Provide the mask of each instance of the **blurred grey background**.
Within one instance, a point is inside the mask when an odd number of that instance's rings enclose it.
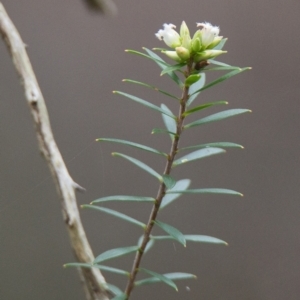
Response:
[[[163,102],[176,111],[175,102],[152,91],[120,82],[124,77],[147,82],[178,94],[176,87],[168,78],[159,76],[160,70],[153,62],[125,53],[125,48],[160,47],[164,45],[153,36],[165,22],[179,25],[183,19],[194,33],[196,22],[207,21],[220,26],[222,35],[229,38],[225,48],[229,52],[219,60],[238,66],[251,66],[254,70],[246,72],[202,93],[196,103],[221,100],[229,100],[229,108],[249,108],[254,112],[185,132],[182,142],[185,146],[214,141],[229,141],[244,144],[245,150],[229,149],[225,154],[175,168],[175,179],[192,178],[192,188],[209,187],[232,188],[245,194],[244,198],[224,196],[184,196],[163,211],[160,218],[187,233],[212,235],[228,241],[230,247],[189,243],[186,249],[173,242],[161,242],[143,259],[143,266],[157,272],[191,272],[198,276],[198,280],[178,282],[179,293],[162,284],[151,285],[135,290],[132,299],[161,299],[266,300],[299,299],[300,251],[300,193],[299,131],[300,121],[299,52],[300,2],[296,0],[277,1],[195,0],[144,1],[140,0],[116,1],[120,13],[114,18],[103,17],[88,11],[81,1],[9,0],[2,1],[28,47],[28,52],[47,103],[55,137],[72,176],[88,192],[78,195],[79,204],[84,204],[102,196],[117,194],[156,196],[157,184],[156,180],[128,162],[110,155],[113,150],[134,156],[149,164],[160,173],[163,169],[164,161],[152,155],[114,144],[94,143],[95,138],[110,137],[127,139],[167,151],[169,147],[169,138],[163,135],[150,135],[152,128],[164,126],[160,115],[123,97],[111,94],[111,90],[120,90],[137,95],[158,105]],[[74,261],[61,215],[60,204],[46,164],[39,154],[33,124],[17,76],[6,48],[1,41],[0,46],[0,133],[1,145],[0,168],[0,299],[10,300],[45,299],[85,299],[75,268],[64,270],[62,264]],[[142,232],[132,225],[94,211],[82,211],[82,216],[95,256],[111,248],[134,245]],[[149,217],[150,205],[141,205],[112,203],[106,205],[144,221]],[[131,266],[132,256],[105,263],[127,269]],[[122,277],[105,273],[107,280],[123,288],[126,282]],[[201,112],[201,117],[223,108]]]

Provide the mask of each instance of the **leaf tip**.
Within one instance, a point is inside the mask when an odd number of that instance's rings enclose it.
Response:
[[[123,50],[126,52],[129,52],[129,50],[127,49]]]
[[[118,92],[116,91],[112,91],[113,94],[114,92],[114,94]]]

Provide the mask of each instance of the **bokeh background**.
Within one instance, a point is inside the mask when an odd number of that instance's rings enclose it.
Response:
[[[229,100],[229,108],[249,108],[254,112],[185,132],[182,142],[185,146],[207,142],[228,141],[244,144],[245,150],[229,149],[225,155],[216,156],[176,168],[174,178],[192,178],[192,188],[209,187],[232,188],[245,194],[243,198],[224,196],[185,196],[163,211],[160,218],[187,233],[212,235],[228,241],[229,246],[191,244],[185,249],[174,242],[160,242],[144,259],[143,266],[162,273],[178,271],[195,273],[198,280],[178,282],[179,293],[162,284],[151,285],[135,290],[132,299],[161,299],[266,300],[299,299],[300,251],[300,185],[299,136],[300,118],[299,56],[300,50],[300,2],[296,0],[277,1],[197,0],[144,1],[140,0],[116,1],[119,11],[117,18],[108,18],[89,12],[81,1],[35,0],[5,0],[3,3],[28,47],[28,52],[47,103],[55,137],[72,176],[87,192],[77,196],[80,205],[102,196],[118,194],[156,196],[157,184],[156,180],[128,162],[110,155],[113,150],[137,157],[161,172],[165,162],[152,155],[114,144],[100,144],[93,141],[100,136],[127,139],[167,151],[170,143],[167,136],[150,134],[153,127],[163,127],[161,115],[110,92],[117,89],[137,95],[158,105],[163,102],[176,111],[176,103],[147,89],[120,82],[125,77],[150,83],[178,94],[176,87],[168,78],[159,76],[160,69],[152,62],[123,52],[125,48],[161,47],[162,43],[153,36],[165,22],[179,25],[183,19],[194,32],[196,22],[208,21],[221,27],[221,35],[230,37],[225,47],[228,53],[219,59],[233,65],[254,67],[251,71],[246,72],[202,93],[197,102]],[[31,117],[16,73],[4,44],[0,42],[0,134],[1,144],[0,169],[0,299],[11,300],[43,299],[47,300],[84,299],[84,295],[75,269],[62,269],[63,264],[74,260],[61,214],[60,204],[44,160],[40,157]],[[131,225],[100,213],[86,210],[81,213],[95,256],[111,248],[134,245],[141,234],[140,230]],[[113,203],[105,205],[145,221],[151,207],[145,203],[139,205]],[[106,264],[129,270],[132,260],[132,255]],[[122,277],[105,273],[107,280],[123,288],[126,282]],[[206,111],[203,115],[215,112],[219,109]]]

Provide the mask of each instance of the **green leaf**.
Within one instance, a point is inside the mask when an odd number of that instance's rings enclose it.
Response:
[[[196,98],[199,95],[200,91],[198,93],[197,91],[201,89],[204,85],[206,80],[206,76],[205,73],[200,73],[199,75],[201,76],[200,80],[199,80],[195,83],[190,86],[189,91],[189,98],[187,102],[187,106],[191,105],[191,104]]]
[[[169,66],[163,69],[163,70],[160,75],[162,76],[163,75],[167,73],[177,71],[179,70],[187,64],[184,63],[180,63],[178,64]]]
[[[190,75],[187,79],[186,77],[185,83],[185,86],[188,87],[189,87],[193,84],[200,80],[201,76],[201,74],[194,74]]]
[[[111,142],[118,143],[130,146],[141,149],[147,151],[157,154],[165,156],[167,156],[167,154],[163,152],[157,150],[153,148],[140,144],[124,140],[111,138],[99,138],[95,140],[98,142],[102,142],[100,141],[107,142]]]
[[[151,134],[164,133],[169,133],[167,134],[172,135],[176,136],[176,133],[169,131],[168,131],[165,129],[158,128],[154,128],[151,132]]]
[[[148,56],[152,57],[162,70],[166,69],[169,65],[161,58],[155,53],[152,51],[146,48],[142,48],[150,55]],[[182,88],[184,86],[180,79],[179,78],[176,74],[175,72],[169,72],[168,75],[178,86]]]
[[[160,209],[162,209],[168,205],[181,196],[181,194],[179,193],[173,194],[169,193],[164,196],[160,206]],[[189,179],[184,179],[177,181],[177,182],[173,188],[168,190],[169,191],[176,190],[185,190],[190,186],[191,180]]]
[[[177,100],[179,100],[178,97],[175,96],[167,92],[157,88],[157,87],[141,82],[129,79],[124,79],[121,81],[126,82],[136,84],[144,86],[148,88],[150,88],[161,93]]]
[[[230,67],[230,65],[225,63],[221,62],[211,59],[208,60],[208,61],[210,64],[222,66],[226,67]]]
[[[240,70],[240,67],[234,66],[220,66],[218,67],[213,67],[205,69],[205,71],[219,71],[234,70]]]
[[[151,55],[147,55],[141,52],[135,50],[127,49],[126,48],[125,52],[132,54],[138,55],[149,59],[157,63],[158,64],[160,64],[166,67],[172,66],[171,65],[167,63],[157,55],[157,57]]]
[[[188,110],[182,115],[187,116],[195,112],[208,108],[212,106],[219,105],[223,105],[223,104],[227,105],[229,103],[226,101],[219,101],[215,102],[212,102],[203,104],[195,107],[189,110]]]
[[[174,115],[170,114],[159,107],[153,104],[138,97],[125,93],[118,91],[113,91],[113,93],[121,95],[128,98],[145,106],[161,113],[168,115],[169,117],[176,118]]]
[[[191,95],[195,94],[213,86],[222,82],[232,77],[233,76],[238,74],[244,71],[251,69],[252,68],[247,67],[245,68],[241,68],[237,70],[234,70],[220,77],[214,81],[210,83],[190,94]]]
[[[102,207],[91,205],[83,205],[80,207],[84,208],[88,208],[103,212],[114,216],[118,218],[139,226],[143,228],[144,229],[146,228],[146,224],[143,223],[135,219],[117,211],[110,209]]]
[[[194,149],[204,148],[209,147],[226,148],[244,148],[243,146],[235,143],[227,142],[212,142],[214,143],[209,143],[197,145],[186,147],[179,149],[179,151]]]
[[[131,162],[155,177],[161,182],[162,182],[162,176],[150,167],[148,166],[144,163],[136,159],[126,155],[120,153],[114,152],[111,154],[114,156],[118,156],[123,158]]]
[[[154,277],[159,279],[159,281],[163,282],[168,285],[175,289],[177,292],[178,290],[178,289],[176,285],[172,280],[165,276],[161,274],[159,274],[157,273],[144,268],[139,268],[139,270],[143,271],[148,274]]]
[[[137,246],[131,246],[129,247],[124,247],[112,249],[104,252],[95,258],[93,264],[97,264],[110,259],[116,258],[122,256],[138,251],[139,247]]]
[[[220,148],[216,148],[210,147],[211,148],[206,148],[194,151],[174,161],[172,167],[173,167],[195,160],[200,159],[211,156],[212,155],[218,154],[226,152],[225,150]]]
[[[170,273],[164,274],[162,275],[172,280],[179,280],[192,279],[196,279],[197,277],[196,275],[188,273],[176,272],[172,273]],[[135,286],[139,286],[149,284],[156,283],[161,281],[159,278],[155,277],[151,277],[149,278],[148,278],[141,280],[135,282]]]
[[[185,247],[186,247],[186,241],[183,234],[177,229],[170,225],[157,220],[156,220],[153,222],[157,225],[171,236],[181,244]]]
[[[81,263],[75,262],[77,263],[67,263],[63,265],[64,268],[73,267],[88,268],[92,268],[93,266],[93,264],[85,263]]]
[[[172,190],[165,192],[168,194],[176,193],[187,194],[225,194],[242,196],[244,195],[236,191],[228,189],[216,188],[205,188],[203,189],[195,189],[177,190]]]
[[[172,140],[174,140],[174,136],[176,135],[177,127],[176,121],[172,118],[164,114],[162,114],[162,116],[163,120],[168,132],[172,132],[169,134]],[[168,111],[171,115],[172,113],[172,112],[165,104],[161,104],[161,108],[165,111]]]
[[[219,244],[228,245],[228,243],[220,239],[214,237],[203,235],[184,235],[185,239],[190,242],[208,243]],[[174,240],[174,238],[170,236],[151,236],[151,239],[156,240]]]
[[[126,294],[122,293],[123,294],[118,295],[115,297],[110,300],[127,300],[128,299]]]
[[[164,175],[166,174],[162,175],[163,181],[165,185],[168,189],[170,189],[174,187],[176,183],[175,179],[170,176],[171,175]]]
[[[222,50],[224,46],[228,39],[227,38],[223,38],[225,39],[222,39],[220,43],[213,48],[213,50]]]
[[[123,295],[122,289],[121,291],[117,286],[107,283],[107,285],[110,291],[114,294],[118,296]],[[121,298],[118,300],[122,300],[123,299]],[[127,299],[125,298],[123,298],[125,300]],[[112,298],[115,299],[117,298]]]
[[[154,245],[155,241],[151,239],[148,242],[146,247],[143,253],[146,254]],[[138,246],[141,247],[143,241],[144,235],[143,235],[139,238],[138,242]]]
[[[218,121],[247,112],[251,112],[251,110],[245,109],[230,109],[228,110],[222,111],[211,115],[193,122],[188,124],[183,127],[186,128],[184,129],[206,124],[212,122]]]
[[[97,265],[93,265],[93,267],[95,267],[101,270],[101,271],[105,271],[117,274],[128,276],[130,275],[130,272],[116,268],[95,264]]]
[[[115,195],[113,196],[109,196],[100,198],[91,202],[91,204],[102,203],[102,202],[115,201],[126,201],[143,202],[155,202],[155,198],[151,197],[130,196],[120,195]]]

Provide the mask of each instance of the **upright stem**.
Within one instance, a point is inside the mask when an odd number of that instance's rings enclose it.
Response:
[[[133,289],[136,276],[139,270],[139,268],[143,254],[150,239],[150,237],[161,203],[166,191],[166,187],[164,183],[160,183],[155,203],[150,214],[148,222],[144,233],[142,242],[138,252],[137,252],[135,257],[130,275],[125,292],[128,300]],[[177,123],[176,134],[172,143],[171,147],[166,164],[165,169],[163,174],[168,176],[171,172],[172,164],[177,153],[179,141],[183,130],[184,117],[185,119],[184,113],[186,109],[186,104],[188,100],[189,87],[185,86],[183,90],[181,99],[180,100],[180,106],[178,115],[176,123]],[[193,61],[191,60],[187,65],[185,76],[187,77],[191,74]]]

